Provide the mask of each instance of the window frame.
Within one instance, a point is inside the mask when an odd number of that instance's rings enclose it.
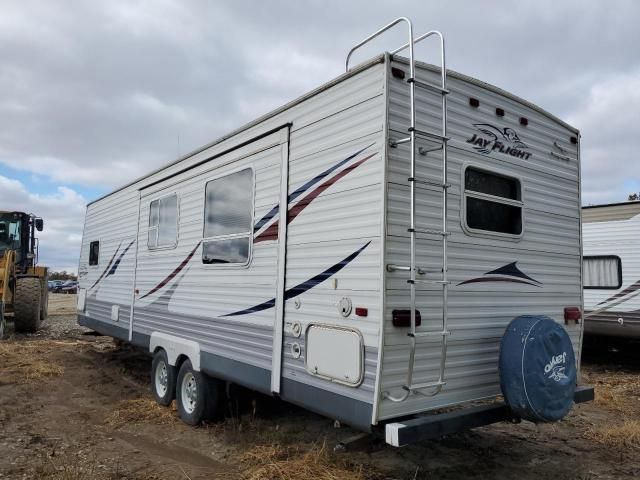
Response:
[[[524,183],[521,176],[500,169],[492,168],[472,163],[465,162],[462,166],[460,185],[461,189],[461,223],[463,231],[468,235],[489,238],[499,238],[503,240],[515,241],[519,241],[523,238],[526,227],[526,218],[524,196]],[[473,198],[521,208],[521,230],[519,234],[512,234],[501,232],[470,227],[467,222],[467,196]],[[507,178],[518,182],[520,196],[521,200],[515,200],[466,189],[466,171],[470,168],[481,171],[489,174]]]
[[[147,218],[147,248],[149,251],[168,250],[174,249],[177,247],[179,240],[180,212],[180,198],[176,190],[172,192],[148,199],[149,211]],[[172,196],[176,196],[176,235],[175,242],[172,244],[163,245],[154,247],[149,245],[149,232],[151,229],[150,224],[151,208],[151,204],[156,201],[160,202],[161,200]],[[156,228],[156,243],[158,237],[159,231],[159,224]]]
[[[622,263],[621,258],[617,255],[583,255],[582,258],[581,270],[582,276],[583,289],[598,290],[619,290],[622,286]],[[588,259],[598,260],[611,259],[617,259],[618,265],[618,286],[585,286],[584,283],[585,278],[584,271],[584,261]]]
[[[96,267],[100,265],[100,240],[94,240],[89,242],[89,251],[88,266],[91,267]],[[98,246],[98,253],[96,261],[96,263],[92,263],[92,245],[94,245],[95,244],[99,245]]]
[[[255,190],[256,180],[255,169],[251,166],[244,166],[215,176],[209,177],[204,180],[203,187],[202,230],[202,250],[200,256],[201,264],[206,268],[212,268],[216,269],[223,268],[241,268],[246,269],[251,265],[253,258],[254,234],[253,230],[255,222]],[[207,186],[210,182],[221,179],[246,170],[251,170],[251,187],[250,200],[251,204],[250,213],[250,225],[248,233],[222,235],[207,237],[205,236],[206,222]],[[207,263],[203,261],[204,246],[207,241],[218,241],[249,237],[249,249],[247,261],[243,263]]]

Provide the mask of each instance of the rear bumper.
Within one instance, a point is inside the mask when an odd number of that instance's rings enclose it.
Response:
[[[464,430],[483,426],[502,421],[514,419],[510,409],[502,402],[489,405],[484,405],[441,414],[422,416],[401,422],[388,423],[385,427],[385,439],[388,444],[398,447],[451,434]],[[574,396],[574,403],[582,403],[594,400],[594,388],[590,386],[578,386]]]

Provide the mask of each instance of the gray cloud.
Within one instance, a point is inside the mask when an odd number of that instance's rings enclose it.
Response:
[[[607,2],[545,1],[522,3],[503,1],[476,2],[458,1],[443,2],[369,1],[288,2],[128,1],[90,2],[75,0],[58,2],[24,0],[20,2],[0,1],[0,164],[48,176],[62,186],[76,184],[112,188],[174,159],[341,73],[347,49],[370,32],[400,14],[410,15],[419,31],[437,27],[446,34],[449,67],[516,93],[576,125],[582,132],[584,203],[625,200],[625,185],[639,181],[634,151],[638,133],[640,58],[633,49],[640,43],[636,21],[640,16],[640,3],[629,0]],[[356,62],[406,41],[401,33],[392,33],[357,55]],[[416,50],[420,58],[434,61],[435,48],[424,44]],[[81,224],[67,226],[78,234]],[[24,185],[25,191],[37,191],[36,186]]]

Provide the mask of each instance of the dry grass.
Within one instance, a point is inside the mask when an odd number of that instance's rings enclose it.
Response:
[[[595,405],[616,414],[616,421],[609,420],[606,424],[598,423],[588,428],[584,433],[584,437],[605,446],[619,449],[630,448],[635,449],[640,448],[640,420],[636,420],[640,415],[640,374],[609,370],[592,372],[585,376],[585,381],[595,386]]]
[[[269,480],[273,479],[292,480],[365,480],[373,478],[372,473],[365,470],[363,466],[351,464],[342,458],[337,458],[329,454],[326,444],[320,445],[315,444],[305,451],[299,446],[285,447],[277,444],[257,446],[246,452],[239,458],[245,466],[244,475],[247,480]]]
[[[622,448],[640,448],[640,420],[624,420],[622,424],[611,425],[607,426],[597,427],[590,429],[586,432],[585,437],[609,447]]]
[[[135,480],[160,480],[161,477],[154,474],[134,473],[124,471],[118,460],[114,461],[110,459],[104,459],[100,461],[95,454],[90,455],[72,454],[64,454],[60,456],[51,456],[42,454],[40,458],[40,462],[36,465],[34,473],[34,478],[49,480],[120,480],[124,479]]]
[[[58,376],[64,374],[64,368],[52,360],[49,355],[56,347],[50,342],[36,341],[32,342],[24,341],[6,341],[0,343],[0,383],[17,384],[31,383],[40,379],[48,377]]]
[[[636,373],[629,373],[608,371],[603,374],[592,374],[585,378],[586,381],[594,385],[596,394],[595,399],[595,404],[611,411],[628,414],[640,411],[640,376]]]
[[[178,422],[176,411],[175,402],[169,407],[164,407],[157,404],[153,399],[147,398],[128,399],[121,401],[113,413],[106,419],[105,423],[113,427],[118,427],[132,423],[140,423],[149,422],[158,425],[166,425]]]

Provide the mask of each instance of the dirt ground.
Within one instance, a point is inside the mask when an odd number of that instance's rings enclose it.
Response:
[[[75,295],[51,295],[50,302],[51,316],[41,331],[33,335],[12,335],[0,344],[0,480],[9,479],[233,479],[431,479],[494,478],[518,480],[628,478],[640,478],[640,344],[612,343],[602,338],[587,344],[583,365],[585,380],[597,386],[597,402],[577,406],[563,422],[537,426],[526,422],[516,425],[501,423],[399,450],[371,440],[361,451],[333,453],[333,446],[354,432],[327,419],[271,399],[238,391],[224,422],[193,429],[180,422],[174,409],[154,405],[147,380],[151,360],[144,354],[115,344],[109,337],[94,336],[74,322]]]

